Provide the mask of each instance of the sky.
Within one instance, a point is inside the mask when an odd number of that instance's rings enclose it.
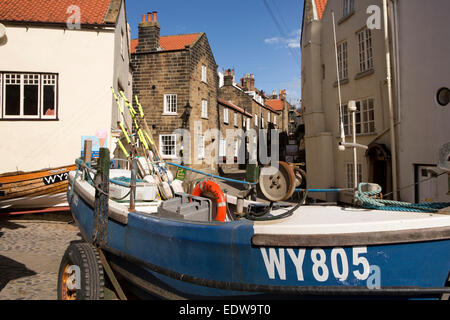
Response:
[[[126,0],[127,16],[131,29],[132,39],[138,38],[138,25],[142,18],[142,14],[154,11],[158,12],[158,21],[161,27],[161,36],[179,34],[205,32],[220,71],[230,68],[235,70],[235,78],[238,83],[245,73],[254,74],[256,87],[270,95],[274,89],[278,92],[283,89],[287,90],[288,100],[300,99],[300,38],[303,0],[178,0]]]

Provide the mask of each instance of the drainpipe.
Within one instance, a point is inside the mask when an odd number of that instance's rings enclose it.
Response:
[[[384,29],[384,30],[386,57],[387,80],[388,92],[389,117],[390,129],[391,151],[392,161],[392,174],[393,196],[394,200],[398,200],[398,193],[397,170],[397,153],[395,133],[395,123],[393,105],[393,92],[392,87],[391,64],[391,59],[390,46],[388,24],[388,5],[387,0],[383,0]]]

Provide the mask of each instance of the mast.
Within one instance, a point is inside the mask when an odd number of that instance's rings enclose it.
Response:
[[[339,106],[340,128],[340,134],[341,142],[339,146],[339,150],[341,151],[345,151],[345,146],[342,144],[345,144],[345,135],[343,121],[343,114],[342,105],[341,90],[340,81],[339,70],[338,59],[337,44],[336,33],[335,22],[335,18],[334,11],[332,11],[333,28],[334,40],[335,52],[336,66],[337,80],[338,88]]]
[[[393,97],[392,80],[391,69],[390,46],[389,40],[388,19],[388,7],[387,0],[383,0],[384,29],[385,46],[386,54],[386,63],[388,95],[389,116],[390,130],[390,135],[392,163],[392,176],[393,198],[394,200],[398,200],[397,164],[397,154],[396,150],[395,127],[394,119],[393,102]]]

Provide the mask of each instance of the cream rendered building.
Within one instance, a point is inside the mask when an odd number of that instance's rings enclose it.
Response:
[[[383,0],[305,0],[301,43],[302,57],[302,98],[306,135],[306,159],[309,188],[353,188],[353,149],[337,150],[340,140],[339,119],[339,101],[332,12],[335,16],[338,59],[344,122],[347,143],[352,141],[350,116],[346,107],[349,99],[357,102],[357,142],[370,147],[367,151],[359,149],[357,153],[358,161],[358,181],[377,183],[382,186],[384,195],[392,192],[394,179],[399,190],[398,199],[410,202],[437,201],[450,201],[447,174],[433,178],[433,168],[438,164],[438,153],[441,146],[450,141],[450,105],[437,102],[438,91],[448,97],[450,83],[450,35],[447,14],[450,10],[450,2],[445,0],[424,1],[418,0],[387,0],[390,47],[386,49],[383,15]],[[395,152],[392,152],[386,54],[389,48],[392,77],[392,107],[393,111]],[[352,202],[352,192],[341,192],[335,201]],[[322,200],[331,200],[330,196],[319,194],[314,196]],[[397,170],[393,170],[392,160],[395,156]]]
[[[32,1],[19,0],[0,3],[0,21],[6,32],[0,40],[0,134],[2,138],[0,144],[0,173],[19,171],[31,171],[74,164],[75,159],[81,155],[82,137],[97,137],[101,145],[114,150],[118,115],[116,103],[112,97],[111,86],[117,91],[121,88],[130,98],[132,77],[130,65],[129,34],[124,0],[110,0],[68,1],[64,0]]]

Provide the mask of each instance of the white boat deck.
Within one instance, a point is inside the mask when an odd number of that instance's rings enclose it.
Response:
[[[359,209],[349,207],[329,206],[301,206],[293,215],[285,219],[263,222],[256,222],[254,228],[256,234],[276,234],[295,235],[334,234],[399,231],[417,229],[450,227],[450,215],[423,213],[402,212]],[[272,213],[275,215],[283,213],[287,209],[280,209]]]

